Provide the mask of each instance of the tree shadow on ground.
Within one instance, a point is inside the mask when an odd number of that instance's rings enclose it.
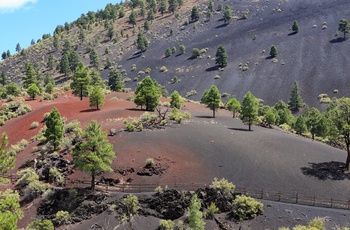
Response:
[[[292,32],[287,35],[290,36],[297,34],[297,32]]]
[[[141,51],[136,53],[131,57],[126,60],[132,60],[140,57],[142,53]]]
[[[334,39],[333,39],[329,41],[330,43],[334,44],[335,43],[339,43],[344,41],[347,40],[341,37],[339,37]]]
[[[307,163],[310,165],[307,167],[302,167],[301,170],[303,174],[308,176],[315,177],[320,180],[341,180],[350,179],[350,173],[344,170],[345,164],[341,162],[331,161],[332,162],[314,163]]]
[[[214,66],[212,67],[208,68],[204,71],[210,72],[213,71],[217,71],[219,68],[219,66]]]
[[[213,116],[196,116],[196,118],[200,118],[209,119],[213,118]]]
[[[275,56],[271,56],[271,55],[265,58],[267,60],[275,58]]]
[[[144,109],[136,108],[126,108],[126,110],[131,111],[147,111],[147,110],[143,108]]]
[[[214,27],[217,29],[226,27],[226,26],[229,24],[226,23],[222,24],[218,26]]]
[[[94,108],[92,109],[81,110],[80,113],[86,113],[91,112],[98,111],[98,110]]]
[[[228,128],[229,130],[238,131],[242,131],[251,132],[252,130],[240,128]]]

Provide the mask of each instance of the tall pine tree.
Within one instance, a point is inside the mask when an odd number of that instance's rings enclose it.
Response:
[[[220,107],[221,99],[221,95],[217,87],[218,86],[212,85],[210,89],[205,91],[203,94],[201,101],[204,104],[213,111],[213,118],[215,118],[215,111]]]
[[[298,111],[300,107],[304,106],[303,105],[303,101],[300,95],[299,89],[297,81],[294,81],[293,85],[292,86],[290,96],[290,100],[288,104],[290,110],[294,111]]]
[[[64,124],[63,124],[61,116],[57,108],[54,108],[50,113],[48,117],[45,120],[46,126],[47,128],[44,134],[46,141],[51,142],[54,148],[54,150],[56,150],[62,140],[64,132]]]
[[[73,94],[75,95],[79,95],[81,100],[88,95],[89,86],[91,81],[89,70],[88,68],[81,63],[77,68],[72,79],[70,86],[73,90]]]
[[[258,118],[258,104],[257,100],[253,94],[249,91],[248,91],[244,98],[242,102],[241,109],[241,120],[249,126],[249,131],[251,131],[251,125],[256,123]]]

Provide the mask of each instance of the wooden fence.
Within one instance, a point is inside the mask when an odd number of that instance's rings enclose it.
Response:
[[[305,196],[301,194],[297,193],[291,194],[266,190],[256,190],[237,187],[239,188],[235,188],[235,193],[239,194],[243,194],[258,199],[275,201],[284,203],[288,203],[311,206],[320,207],[340,209],[345,209],[350,210],[350,200],[339,200],[331,198],[322,198],[314,196]],[[191,183],[175,183],[170,185],[160,184],[141,184],[143,183],[135,184],[108,184],[96,182],[96,189],[108,192],[109,191],[128,193],[133,193],[154,192],[157,187],[160,186],[164,189],[166,186],[170,189],[185,190],[193,191],[199,188],[203,188],[207,186],[207,184]],[[86,187],[91,185],[91,181],[77,180],[68,180],[68,187]],[[2,175],[2,177],[10,179],[11,183],[15,183],[19,179],[17,175]]]

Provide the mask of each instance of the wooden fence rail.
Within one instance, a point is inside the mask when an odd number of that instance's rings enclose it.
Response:
[[[258,199],[275,201],[285,203],[291,203],[310,206],[330,208],[339,209],[345,209],[350,210],[350,200],[338,200],[331,198],[322,198],[314,196],[304,196],[300,194],[296,193],[292,194],[271,191],[263,189],[262,190],[258,190],[243,188],[235,188],[235,193],[246,195]],[[143,183],[135,184],[108,184],[96,182],[96,188],[100,190],[107,191],[111,191],[131,193],[154,192],[157,187],[160,186],[163,188],[167,186],[169,189],[186,190],[194,191],[194,190],[208,186],[207,184],[191,183],[175,183],[170,185],[162,184],[141,184]],[[68,180],[69,185],[84,186],[89,186],[91,183],[91,181],[78,180]],[[20,178],[15,174],[7,175],[3,174],[2,177],[10,179],[11,183],[15,183]]]

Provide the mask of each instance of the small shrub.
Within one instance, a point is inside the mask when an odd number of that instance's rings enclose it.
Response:
[[[132,68],[131,71],[135,71],[137,69],[136,64],[132,64]]]
[[[39,122],[34,121],[34,123],[33,121],[30,127],[32,129],[34,129],[38,127],[39,126]]]
[[[65,211],[59,211],[56,214],[56,218],[55,216],[54,221],[57,225],[68,224],[69,222],[69,212]]]
[[[216,212],[217,213],[219,210],[218,208],[215,204],[215,203],[212,202],[208,207],[208,213],[210,218],[212,218]]]
[[[145,71],[145,73],[149,74],[151,72],[151,68],[146,68]]]
[[[126,131],[131,132],[135,131],[135,125],[131,123],[128,122],[126,125]]]
[[[164,66],[163,65],[160,69],[160,72],[167,72],[169,70]]]
[[[197,48],[193,48],[192,51],[192,56],[190,57],[195,58],[196,58],[200,56],[201,53],[199,49]]]
[[[216,178],[214,178],[214,180],[211,185],[216,189],[223,191],[223,192],[225,195],[229,195],[234,191],[235,187],[235,186],[232,182],[228,182],[228,180],[223,178],[220,180],[219,180]]]
[[[155,192],[158,193],[162,193],[163,192],[163,188],[161,186],[157,186],[155,189]]]
[[[174,230],[175,226],[175,223],[171,220],[160,220],[159,225],[160,223],[159,228],[161,230]]]
[[[148,158],[146,161],[146,166],[150,166],[154,165],[154,161],[153,158]]]
[[[214,79],[220,79],[221,77],[219,75],[215,75]]]
[[[235,218],[241,221],[250,219],[254,218],[258,215],[263,213],[263,205],[262,203],[255,200],[254,198],[248,197],[244,195],[238,195],[232,203],[232,213]]]
[[[70,90],[71,89],[69,85],[66,85],[66,87],[65,85],[63,89],[66,91]]]
[[[334,89],[333,92],[335,94],[339,92],[339,90],[338,89]]]
[[[37,219],[35,220],[28,225],[28,229],[32,229],[45,230],[54,230],[54,226],[52,222],[49,220],[41,220]]]

